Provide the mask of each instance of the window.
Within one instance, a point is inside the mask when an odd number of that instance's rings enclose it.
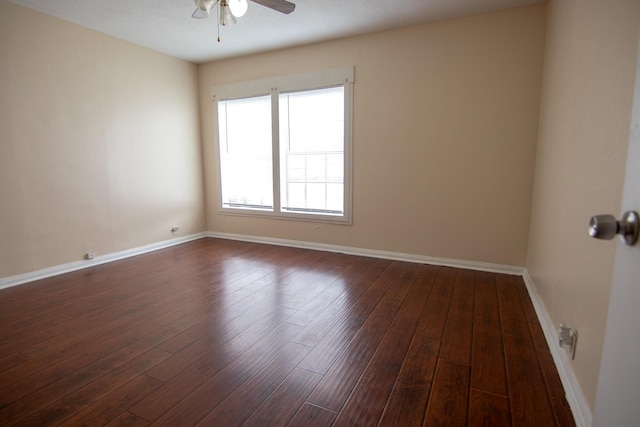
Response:
[[[351,179],[350,162],[351,106],[353,75],[353,67],[223,86],[213,88],[213,97],[216,108],[219,199],[219,210],[223,213],[346,223],[351,221]]]
[[[271,122],[270,112],[271,102],[269,95],[236,100],[222,101],[218,103],[218,123],[221,179],[222,185],[222,205],[226,208],[239,208],[268,210],[273,208]]]

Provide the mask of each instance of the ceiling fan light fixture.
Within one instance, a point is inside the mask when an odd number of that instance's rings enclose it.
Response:
[[[211,11],[217,7],[218,41],[220,41],[220,25],[225,26],[237,23],[236,19],[245,15],[248,9],[248,0],[194,0],[196,5],[196,9],[191,18],[202,19],[207,18],[211,15]],[[276,11],[286,14],[293,12],[295,8],[295,4],[287,0],[249,0]]]
[[[230,8],[227,0],[220,0],[220,24],[224,26],[237,23],[237,21]]]
[[[248,8],[248,4],[247,0],[228,0],[227,3],[230,10],[234,17],[238,18],[244,16]]]
[[[214,7],[218,1],[219,0],[195,0],[196,7],[200,10],[208,14],[210,13],[210,12]]]

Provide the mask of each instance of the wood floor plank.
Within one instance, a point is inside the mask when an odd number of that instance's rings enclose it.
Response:
[[[296,325],[282,324],[271,331],[252,346],[248,348],[237,348],[232,351],[233,345],[210,348],[197,363],[165,383],[163,386],[131,408],[130,412],[148,421],[155,421],[164,415],[168,426],[172,420],[179,420],[185,423],[189,416],[194,416],[193,424],[197,422],[208,413],[212,407],[198,408],[200,395],[208,396],[217,393],[221,394],[220,401],[233,391],[228,389],[230,383],[237,382],[238,386],[253,374],[294,336],[299,332],[300,327]],[[194,417],[196,411],[200,416]],[[192,414],[192,407],[196,408]],[[183,414],[188,414],[183,418]]]
[[[478,273],[476,291],[472,356],[471,387],[504,396],[508,395],[506,366],[504,358],[504,350],[497,295],[494,275],[487,273]]]
[[[289,375],[302,358],[308,353],[309,347],[297,343],[289,342],[280,351],[257,372],[234,391],[230,395],[203,418],[197,425],[205,427],[214,425],[227,426],[241,426],[249,417],[278,387]]]
[[[292,353],[298,356],[300,352],[309,350],[304,346],[289,342],[278,346],[277,348],[271,347],[270,351],[256,353],[257,349],[242,356],[208,379],[205,383],[174,406],[161,417],[153,423],[158,426],[173,426],[181,424],[196,425],[216,407],[226,399],[246,381],[258,372],[275,357],[280,354]]]
[[[314,347],[299,367],[308,370],[324,375],[349,343],[357,333],[378,304],[386,294],[395,292],[391,285],[399,273],[399,267],[389,263],[383,273],[379,275],[363,295],[352,306],[340,311],[337,319],[327,325],[331,328]]]
[[[217,331],[228,334],[234,329],[241,331],[262,317],[267,317],[276,311],[281,309],[282,303],[273,304],[272,299],[279,299],[282,295],[272,282],[252,294],[250,298],[246,298],[234,303],[220,307],[216,310],[214,305],[209,316],[204,316],[191,327],[172,338],[160,344],[160,348],[174,354],[179,352],[200,339],[205,335],[212,335]],[[296,310],[286,310],[288,314]]]
[[[168,315],[171,320],[182,314],[180,312],[168,311],[159,312],[159,308],[163,306],[164,298],[170,295],[170,291],[163,291],[154,298],[145,300],[142,296],[134,300],[127,301],[116,311],[92,320],[83,318],[77,319],[75,324],[66,325],[65,330],[40,343],[22,352],[27,358],[35,360],[42,355],[47,354],[51,357],[54,353],[65,355],[74,348],[86,348],[86,340],[92,340],[94,335],[105,336],[125,334],[134,339],[144,329],[140,328],[135,330],[123,331],[121,327],[109,320],[115,318],[121,321],[142,325],[143,323],[151,329],[155,328],[158,322]]]
[[[529,325],[540,364],[552,405],[553,412],[558,426],[567,427],[575,426],[575,421],[566,397],[563,387],[541,327],[537,321],[535,322],[530,322]]]
[[[45,280],[37,281],[25,284],[18,287],[3,289],[3,294],[0,317],[3,323],[11,326],[12,330],[18,330],[24,327],[31,327],[45,319],[64,313],[64,307],[71,301],[77,301],[84,295],[91,292],[106,281],[102,274],[96,272],[100,270],[99,266],[93,269],[83,270],[52,277]],[[34,314],[28,317],[23,316],[25,311]],[[25,298],[26,294],[30,298]]]
[[[115,419],[108,423],[105,427],[145,427],[149,426],[149,423],[143,420],[128,412],[124,412],[119,416]]]
[[[26,425],[48,425],[59,424],[75,414],[84,410],[98,401],[129,382],[134,378],[141,375],[148,369],[168,357],[168,353],[154,348],[118,367],[114,368],[102,376],[88,383],[84,386],[68,394],[58,386],[52,390],[45,388],[26,399],[31,407],[41,406],[43,407],[21,422]],[[36,401],[36,394],[40,394],[40,401]],[[24,415],[30,412],[21,408]],[[50,404],[46,404],[45,401],[54,401]],[[59,396],[65,396],[58,400]]]
[[[421,319],[416,330],[416,334],[440,340],[443,335],[452,295],[457,274],[457,270],[445,267],[439,267],[438,274]]]
[[[18,328],[8,325],[4,326],[0,339],[0,354],[7,352],[17,351],[23,353],[29,348],[54,336],[55,332],[51,330],[61,324],[65,324],[70,322],[74,319],[64,314],[58,314],[50,313],[48,316],[40,318],[40,320],[31,322],[25,326]],[[6,348],[2,342],[11,343],[11,348]],[[25,353],[23,356],[27,356]]]
[[[522,279],[517,279],[516,284],[521,301],[521,304],[525,313],[527,321],[532,322],[538,322],[538,318],[524,282]]]
[[[290,308],[299,309],[308,303],[316,299],[317,295],[321,293],[327,288],[332,286],[334,282],[339,281],[339,274],[347,273],[340,267],[335,265],[336,254],[331,254],[318,259],[318,264],[306,271],[295,270],[288,273],[282,278],[280,287],[284,296],[282,301],[284,306]]]
[[[418,265],[410,265],[395,263],[400,270],[391,286],[391,291],[385,296],[360,329],[353,339],[330,368],[309,398],[309,402],[330,410],[339,411],[343,406],[392,322],[402,303],[413,284],[419,270]]]
[[[475,272],[467,270],[459,272],[456,278],[450,304],[445,327],[443,332],[440,356],[456,363],[470,365],[471,361],[471,353],[473,338],[474,312],[475,284]]]
[[[512,425],[511,420],[509,402],[508,397],[493,394],[472,388],[470,392],[469,411],[469,425],[483,427],[509,427]]]
[[[337,300],[343,301],[347,298],[351,300],[357,299],[357,296],[366,289],[371,282],[367,282],[361,279],[366,272],[379,261],[368,258],[351,256],[352,260],[335,276],[335,280],[328,285],[324,290],[305,304],[300,306],[298,312],[288,320],[291,323],[307,326],[324,313],[326,309]]]
[[[383,294],[385,284],[392,279],[390,275],[380,277],[387,269],[391,263],[385,260],[377,260],[367,269],[337,298],[329,304],[310,322],[306,326],[293,341],[303,344],[313,346],[324,340],[319,349],[314,351],[310,357],[315,356],[319,358],[325,357],[327,353],[323,350],[337,347],[332,341],[333,337],[324,338],[329,331],[344,330],[349,326],[343,324],[351,320],[353,330],[358,326],[354,321],[359,321],[366,314],[369,307],[377,303]],[[292,316],[292,323],[301,324],[295,320],[296,316]],[[343,332],[338,339],[346,336]]]
[[[413,426],[424,425],[575,425],[523,279],[519,277],[349,255],[212,238],[204,239],[6,289],[0,291],[0,425],[181,425],[285,425],[305,427],[339,425]]]
[[[415,335],[391,393],[379,422],[379,426],[415,427],[422,426],[431,389],[440,347],[440,341],[420,335]]]
[[[426,426],[467,426],[468,405],[470,386],[470,370],[469,366],[454,363],[445,359],[439,358],[423,425]]]
[[[503,325],[512,322],[527,322],[526,314],[523,308],[515,278],[511,276],[497,274],[496,276],[496,292],[498,297],[500,318]]]
[[[10,353],[0,358],[0,369],[7,370],[19,365],[27,361],[25,357],[17,353]]]
[[[430,268],[423,267],[392,322],[373,356],[336,420],[333,426],[375,425],[380,418],[407,353],[416,327],[423,310],[435,276]]]
[[[492,320],[500,321],[500,314],[498,309],[498,305],[496,289],[496,278],[495,274],[484,272],[476,272],[476,290],[474,306],[475,311],[475,315],[483,317]]]
[[[124,345],[114,345],[115,351],[87,364],[80,362],[83,358],[72,357],[50,367],[46,367],[36,374],[21,378],[12,379],[1,392],[4,404],[0,409],[0,419],[8,420],[14,422],[18,419],[33,412],[41,405],[48,405],[57,396],[64,395],[83,386],[113,369],[149,350],[146,345],[132,341]]]
[[[61,426],[86,426],[105,425],[119,417],[122,413],[126,412],[131,406],[160,386],[161,382],[146,376],[138,376],[130,382],[88,408],[61,424]]]
[[[307,403],[305,403],[290,423],[288,423],[288,426],[295,427],[301,426],[310,427],[327,427],[331,426],[337,414],[336,412]]]
[[[250,417],[242,426],[253,426],[258,427],[265,426],[285,426],[296,414],[305,402],[307,398],[316,386],[322,377],[315,373],[298,369],[294,369],[288,377],[283,382],[264,402]]]
[[[535,352],[528,347],[533,345],[530,337],[523,334],[528,326],[523,322],[517,322],[508,326],[504,326],[505,351],[508,374],[509,394],[512,416],[514,424],[526,426],[555,425],[555,419],[545,387],[544,379],[540,370]]]
[[[538,359],[524,310],[522,309],[520,297],[513,277],[507,276],[498,276],[496,280],[505,351],[505,358],[508,376],[508,383],[512,420],[515,425],[530,426],[555,426],[555,419]]]
[[[306,327],[325,312],[326,309],[338,300],[343,300],[347,291],[345,290],[342,282],[336,280],[320,292],[312,299],[300,307],[297,312],[288,319],[289,322],[295,324]]]
[[[22,330],[22,332],[11,336],[3,334],[0,340],[0,355],[7,355],[15,353],[21,353],[26,349],[30,348],[48,339],[52,338],[52,334],[38,326],[28,326],[27,328]],[[11,366],[4,366],[0,369],[0,373],[11,368]],[[22,355],[25,360],[28,359],[26,356]]]
[[[190,314],[186,314],[173,321],[171,321],[165,324],[161,325],[155,329],[145,333],[141,334],[138,340],[146,343],[150,346],[156,347],[179,334],[192,325]]]
[[[243,331],[237,324],[235,330],[231,328],[219,330],[206,331],[201,338],[183,350],[177,353],[149,371],[148,375],[166,382],[194,364],[199,363],[203,357],[208,358],[212,356],[207,353],[213,351],[215,355],[226,346],[231,346],[235,352],[225,352],[225,357],[229,358],[232,354],[238,354],[248,348],[268,334],[272,330],[282,324],[285,319],[293,312],[289,309],[283,309],[280,313],[275,306],[276,310],[260,311],[253,313],[242,322]],[[270,309],[275,308],[270,305]]]

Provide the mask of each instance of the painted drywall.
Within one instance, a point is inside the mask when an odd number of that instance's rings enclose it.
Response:
[[[640,28],[640,2],[633,0],[606,2],[598,0],[557,0],[548,4],[547,35],[539,131],[527,266],[542,300],[554,324],[567,323],[577,329],[579,335],[573,369],[586,400],[592,409],[594,403],[605,328],[615,248],[615,242],[599,241],[589,238],[587,231],[589,216],[606,212],[619,215],[629,130],[638,32]]]
[[[208,231],[263,236],[482,262],[524,266],[526,255],[544,40],[545,6],[540,5],[333,41],[297,48],[203,64],[199,70],[207,214]],[[213,110],[209,88],[216,85],[340,66],[355,65],[353,141],[353,226],[321,224],[317,229],[314,223],[241,217],[218,214],[216,206],[217,197]]]
[[[170,239],[172,225],[179,225],[183,235],[204,231],[203,191],[196,66],[0,0],[0,223],[2,227],[0,242],[0,278],[79,260],[89,251],[105,254]]]

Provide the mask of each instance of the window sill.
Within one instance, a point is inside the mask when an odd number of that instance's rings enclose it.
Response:
[[[332,215],[312,214],[294,213],[284,212],[278,213],[270,211],[266,211],[243,209],[222,208],[217,210],[219,215],[239,216],[244,217],[260,219],[270,219],[296,221],[352,226],[352,218],[348,215]]]

